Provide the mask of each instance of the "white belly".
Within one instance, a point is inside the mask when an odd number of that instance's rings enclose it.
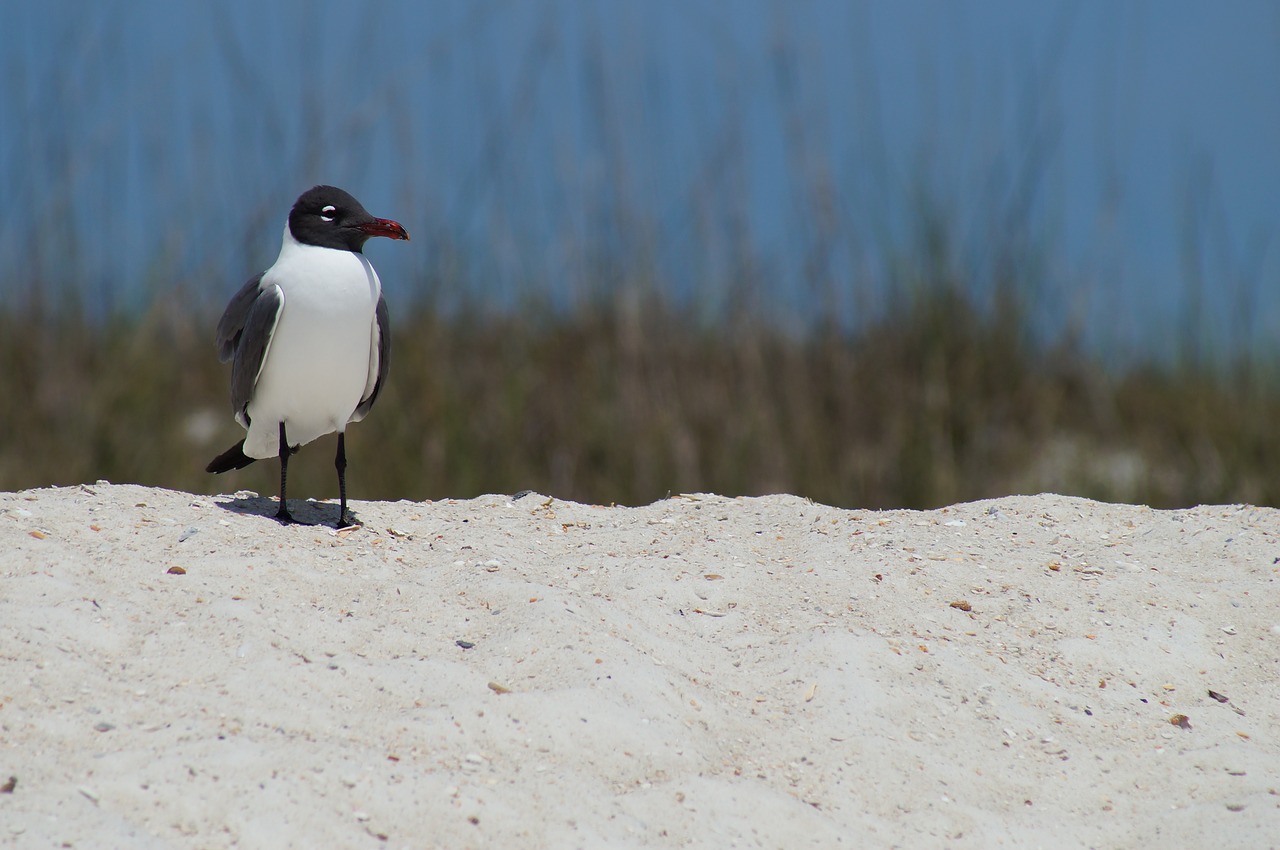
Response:
[[[369,261],[360,254],[313,248],[307,251],[283,252],[276,264],[264,276],[263,285],[279,285],[285,301],[248,409],[251,424],[243,449],[249,457],[264,458],[279,455],[278,428],[283,421],[290,446],[304,445],[328,433],[344,431],[364,393],[368,379],[375,312],[381,285]]]

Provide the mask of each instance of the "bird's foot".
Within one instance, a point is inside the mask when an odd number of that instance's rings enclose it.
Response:
[[[350,528],[358,528],[363,526],[362,521],[357,518],[348,511],[340,515],[337,519],[335,526],[335,530],[342,530]]]
[[[298,522],[289,511],[285,502],[281,501],[279,509],[273,517],[283,525],[295,524]]]

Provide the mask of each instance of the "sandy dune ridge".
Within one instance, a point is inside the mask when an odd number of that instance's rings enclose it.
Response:
[[[780,847],[1278,847],[1280,836],[1280,511],[1240,505],[1164,511],[1050,495],[1011,497],[924,512],[840,510],[788,495],[744,499],[690,494],[635,508],[578,505],[535,494],[428,503],[353,502],[363,528],[281,527],[265,516],[275,504],[250,493],[215,497],[105,483],[0,495],[0,845],[20,847]],[[300,520],[332,520],[335,504],[297,503]]]

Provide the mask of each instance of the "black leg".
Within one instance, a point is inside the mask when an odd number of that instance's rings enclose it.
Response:
[[[283,525],[295,522],[287,507],[286,495],[287,467],[289,455],[292,453],[287,441],[285,423],[280,421],[279,426],[280,490],[279,508],[275,516]]]
[[[347,509],[347,501],[345,479],[345,472],[347,464],[345,450],[345,434],[339,431],[335,461],[335,466],[338,476],[340,495],[340,511],[337,523],[339,529],[356,523],[349,515]]]

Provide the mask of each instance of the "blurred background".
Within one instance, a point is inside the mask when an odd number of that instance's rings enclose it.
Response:
[[[275,461],[216,478],[202,472],[209,458],[243,436],[228,411],[229,368],[217,362],[212,330],[230,294],[275,260],[287,210],[300,191],[322,181],[349,189],[373,214],[402,221],[414,241],[370,243],[396,328],[390,384],[371,415],[348,434],[354,499],[444,498],[529,489],[583,502],[641,504],[678,492],[795,493],[841,507],[919,507],[1042,490],[1165,507],[1211,502],[1280,503],[1280,83],[1280,7],[1270,0],[1027,3],[1022,0],[423,0],[177,3],[3,2],[0,55],[0,490],[108,479],[204,492],[277,491]],[[291,467],[291,494],[336,497],[330,437],[308,447]]]

